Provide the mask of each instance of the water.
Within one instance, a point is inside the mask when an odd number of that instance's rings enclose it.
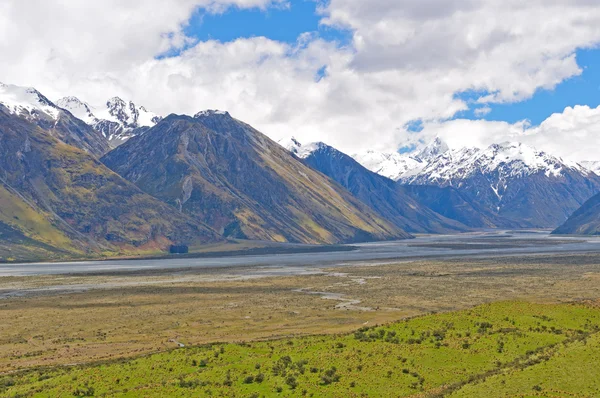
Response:
[[[274,267],[334,266],[354,262],[363,263],[368,261],[455,257],[500,256],[530,254],[565,253],[600,252],[600,237],[551,237],[547,231],[500,231],[492,230],[474,234],[422,236],[412,240],[359,244],[351,245],[358,249],[353,251],[291,254],[272,254],[206,258],[176,258],[145,260],[124,260],[13,264],[0,264],[0,276],[15,276],[65,274],[83,274],[87,273],[182,269],[193,268],[230,268],[259,266]]]

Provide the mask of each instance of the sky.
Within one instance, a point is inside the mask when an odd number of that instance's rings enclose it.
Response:
[[[505,141],[520,141],[571,160],[600,160],[600,0],[326,0],[101,0],[3,0],[0,4],[0,82],[34,87],[53,100],[71,94],[95,106],[116,95],[161,114],[180,113],[193,114],[204,109],[224,109],[276,140],[294,136],[302,142],[323,141],[350,154],[366,150],[395,151],[416,148],[439,136],[452,147],[487,145]]]

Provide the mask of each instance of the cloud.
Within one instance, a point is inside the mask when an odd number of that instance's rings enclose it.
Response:
[[[0,66],[0,81],[34,86],[52,98],[73,94],[95,104],[115,95],[134,100],[159,113],[192,113],[205,108],[223,108],[276,139],[295,135],[304,142],[322,140],[349,152],[367,148],[390,150],[424,138],[434,130],[455,131],[466,144],[476,144],[492,132],[500,136],[523,135],[528,128],[500,123],[444,121],[474,105],[481,116],[491,103],[518,101],[533,95],[539,88],[551,88],[568,78],[581,73],[574,54],[577,48],[588,48],[600,43],[600,10],[592,0],[519,1],[515,0],[379,0],[376,7],[364,0],[332,0],[319,6],[323,24],[352,31],[352,42],[348,45],[327,41],[312,31],[300,36],[296,44],[283,43],[263,37],[241,38],[231,42],[203,41],[184,35],[184,27],[197,9],[216,14],[231,8],[289,7],[287,0],[147,0],[117,1],[4,0],[0,6],[0,49],[5,60]],[[408,132],[404,126],[414,120],[422,120],[426,129],[420,133]],[[475,104],[467,103],[455,94],[467,91],[481,93]]]
[[[458,119],[444,122],[426,123],[419,139],[426,142],[438,136],[447,142],[450,147],[457,148],[465,146],[485,147],[493,143],[508,141],[519,141],[563,158],[576,161],[589,160],[600,160],[600,155],[598,151],[600,147],[600,107],[578,106],[564,108],[564,112],[552,114],[538,126],[531,126],[527,120],[512,124],[494,121]]]
[[[488,106],[483,106],[485,107],[477,108],[474,111],[475,116],[479,117],[484,116],[491,112],[491,108]]]

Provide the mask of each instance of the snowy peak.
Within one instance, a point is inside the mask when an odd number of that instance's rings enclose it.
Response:
[[[433,141],[428,144],[418,151],[408,154],[401,154],[397,152],[387,152],[367,151],[355,154],[353,157],[366,168],[374,172],[386,177],[397,181],[401,179],[413,176],[418,173],[431,161],[437,157],[449,151],[448,145],[437,136]]]
[[[152,127],[162,119],[142,106],[136,106],[132,101],[126,102],[118,97],[113,97],[106,102],[106,108],[99,112],[97,116],[101,119],[119,123],[125,128],[133,129],[143,127]]]
[[[315,152],[324,149],[328,149],[332,148],[322,142],[314,142],[312,143],[306,144],[301,146],[298,150],[296,154],[299,158],[304,159],[305,159]]]
[[[403,155],[396,152],[388,152],[366,151],[360,153],[354,154],[353,158],[369,170],[386,177],[394,180],[398,180],[408,174],[414,174],[426,165],[419,157],[413,156]]]
[[[208,109],[199,112],[194,115],[194,118],[198,119],[206,117],[217,116],[226,116],[231,117],[229,113],[226,111],[216,110],[212,110]]]
[[[418,159],[424,162],[430,161],[442,154],[450,150],[447,144],[438,137],[436,137],[432,142],[427,145],[416,154],[414,158]]]
[[[0,83],[0,104],[7,108],[11,113],[29,118],[37,119],[46,117],[54,120],[58,119],[60,112],[60,108],[58,107],[34,88],[17,86],[13,85]]]
[[[79,119],[83,121],[89,125],[93,125],[95,122],[95,117],[92,111],[90,106],[86,103],[78,99],[77,97],[70,96],[59,99],[56,103],[59,107],[68,110],[73,115]]]
[[[495,171],[502,167],[509,167],[514,176],[528,175],[543,172],[546,176],[561,177],[564,169],[574,169],[581,172],[584,169],[576,163],[568,162],[527,145],[520,143],[510,142],[506,142],[501,144],[494,144],[481,152],[478,157],[482,164],[486,167],[488,171]]]
[[[110,99],[102,106],[96,107],[92,106],[76,97],[70,96],[59,99],[57,103],[60,107],[69,111],[75,116],[91,126],[107,138],[113,147],[117,146],[132,137],[142,133],[159,122],[162,118],[151,112],[142,106],[137,106],[131,101],[127,102],[118,97],[114,97]]]
[[[283,139],[278,141],[278,144],[290,152],[294,154],[297,154],[302,145],[295,137],[292,137],[288,139]]]
[[[587,170],[576,163],[568,162],[521,143],[507,142],[499,144],[494,144],[482,150],[475,148],[465,148],[447,151],[434,159],[416,175],[402,179],[405,183],[421,184],[453,185],[474,175],[479,174],[492,176],[496,179],[506,180],[541,173],[548,177],[561,177],[566,170],[572,170],[582,174],[587,174]]]
[[[322,142],[315,142],[303,145],[294,137],[292,137],[289,139],[281,140],[277,143],[298,157],[304,159],[310,156],[314,152],[323,149],[330,149],[331,147]]]
[[[579,163],[581,166],[590,171],[600,176],[600,161],[584,161]]]

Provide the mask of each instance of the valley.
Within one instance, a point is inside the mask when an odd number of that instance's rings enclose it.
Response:
[[[0,349],[0,397],[105,396],[221,396],[244,397],[297,396],[405,396],[422,397],[479,396],[489,388],[523,396],[595,396],[600,300],[599,176],[593,170],[595,163],[571,163],[520,143],[502,143],[483,148],[449,148],[439,137],[410,154],[374,153],[348,155],[324,143],[277,142],[227,112],[215,110],[160,116],[116,96],[95,107],[72,96],[53,102],[33,88],[0,84]],[[588,376],[574,383],[555,375],[557,367],[587,372]]]
[[[588,340],[594,348],[594,328],[600,315],[593,303],[600,294],[600,251],[543,253],[538,238],[520,241],[522,245],[538,245],[538,252],[520,253],[511,244],[505,255],[486,253],[512,238],[481,237],[495,247],[472,254],[447,255],[446,250],[460,251],[464,248],[445,248],[443,257],[417,257],[368,261],[345,261],[299,266],[282,261],[281,265],[252,265],[192,267],[104,268],[99,265],[93,272],[0,276],[0,313],[4,321],[0,327],[0,367],[3,381],[12,380],[4,390],[8,397],[27,391],[33,397],[72,393],[77,387],[93,388],[98,395],[127,396],[140,393],[185,396],[216,394],[277,394],[277,388],[282,386],[282,396],[299,396],[303,389],[327,396],[349,391],[352,380],[361,392],[392,397],[392,390],[378,390],[389,384],[404,397],[420,393],[450,395],[477,390],[478,381],[493,383],[503,374],[530,370],[531,365],[517,366],[541,355],[560,362],[582,350],[581,339]],[[277,360],[289,354],[295,361],[307,359],[306,374],[294,374],[299,387],[291,389],[271,370]],[[378,332],[377,324],[398,332],[399,345],[380,340],[361,342],[354,337],[356,329],[371,328],[366,333]],[[445,323],[452,324],[438,349],[434,340],[410,345],[411,334],[432,333]],[[450,369],[433,366],[437,354],[446,358],[460,356],[461,377],[448,378]],[[322,373],[335,365],[343,383],[320,384]],[[352,356],[338,365],[327,356],[348,351]],[[247,385],[243,378],[263,372],[265,382]],[[403,367],[426,378],[422,383],[403,376]],[[392,371],[391,378],[368,364],[373,360]],[[477,332],[477,323],[490,322],[494,327],[483,334]],[[319,344],[341,346],[317,355]],[[538,325],[541,318],[546,331],[532,332],[527,328]],[[240,355],[249,360],[246,366],[232,365]],[[412,240],[413,249],[423,250],[428,243]],[[506,352],[496,354],[497,342],[505,341]],[[407,358],[407,366],[387,361],[398,357]],[[228,373],[232,380],[232,387],[222,383]],[[259,372],[252,368],[257,361],[265,368]],[[551,378],[541,379],[544,388],[552,382]],[[564,331],[559,335],[550,332],[551,327]],[[362,363],[364,371],[349,371]],[[593,384],[575,386],[588,389],[597,387]],[[223,345],[225,354],[213,356]],[[473,348],[461,348],[467,339]],[[580,240],[562,245],[582,245]],[[565,339],[569,345],[556,346]],[[438,245],[451,246],[440,239]],[[311,374],[311,366],[321,370]],[[197,365],[207,360],[206,368]],[[575,319],[570,311],[579,311]],[[578,337],[578,328],[586,334]]]

